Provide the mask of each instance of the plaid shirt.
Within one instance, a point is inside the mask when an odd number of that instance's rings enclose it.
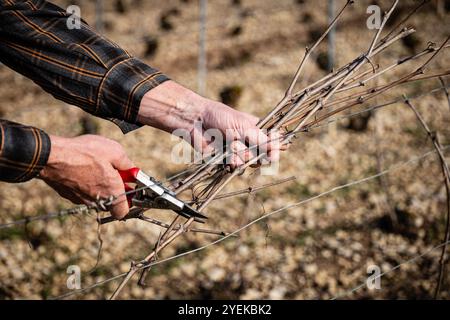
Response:
[[[82,20],[80,29],[69,29],[67,20],[71,16],[63,9],[43,0],[0,0],[0,61],[33,81],[56,98],[70,104],[75,105],[96,116],[113,121],[126,133],[138,127],[137,117],[141,100],[146,92],[168,79],[167,77],[126,52],[116,44],[96,33]],[[50,152],[50,140],[43,131],[4,120],[0,120],[0,180],[10,182],[22,182],[35,177],[46,163]]]

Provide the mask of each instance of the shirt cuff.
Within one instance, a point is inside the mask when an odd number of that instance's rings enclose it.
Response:
[[[49,136],[43,131],[39,129],[3,120],[0,120],[0,180],[8,182],[24,182],[36,177],[47,163],[51,148],[51,144]]]
[[[124,133],[134,130],[142,126],[137,121],[141,100],[145,93],[162,83],[170,79],[167,76],[149,66],[136,58],[129,58],[118,63],[111,68],[106,74],[99,88],[96,110],[95,114],[107,115],[106,117],[118,125]]]

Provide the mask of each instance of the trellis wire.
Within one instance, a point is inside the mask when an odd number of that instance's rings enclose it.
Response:
[[[436,154],[436,150],[431,150],[421,155],[414,157],[406,161],[394,165],[389,168],[378,173],[370,176],[341,185],[337,186],[326,191],[299,202],[287,205],[263,215],[258,218],[253,220],[245,225],[223,237],[205,245],[192,250],[187,251],[177,255],[153,262],[141,267],[141,269],[146,269],[169,261],[183,257],[187,255],[201,251],[220,243],[229,238],[230,238],[253,225],[274,215],[303,205],[346,188],[352,187],[378,178],[418,161],[425,159],[431,155]],[[117,280],[126,276],[128,272],[125,272],[85,288],[75,290],[53,298],[54,299],[62,299],[76,294],[85,292],[94,288],[112,281]],[[450,144],[441,148],[444,150],[450,149]]]
[[[149,263],[144,265],[142,269],[146,269],[153,265],[155,265],[169,260],[170,258],[169,258],[167,259]],[[296,206],[296,204],[295,204],[279,209],[280,210],[282,209],[287,210],[291,208],[291,206]],[[218,240],[219,242],[225,240],[223,239],[227,239],[231,234],[227,236]],[[371,53],[373,48],[373,45],[372,45],[370,49],[369,48],[369,53]],[[354,184],[348,184],[343,186],[348,187],[349,187],[353,185]],[[362,179],[359,183],[366,181],[366,179]],[[375,44],[376,42],[376,38],[375,38],[373,44]],[[252,222],[252,223],[247,226],[249,226],[253,224],[255,222]],[[322,195],[324,195],[328,194],[328,192],[324,192],[326,193]],[[272,212],[272,214],[277,212],[278,210],[274,211],[276,212]],[[191,252],[194,252],[198,251],[197,249],[193,251]],[[314,199],[316,199],[316,197],[311,197]],[[117,277],[114,277],[114,279],[117,279]],[[329,191],[336,189],[334,188]],[[238,230],[237,233],[241,231],[239,230]],[[213,242],[211,245],[216,243]],[[209,246],[208,244],[205,248]],[[175,258],[176,257],[171,257],[171,258]],[[372,180],[372,177],[368,177],[371,178]],[[376,175],[377,177],[379,176],[377,175]],[[306,201],[309,199],[305,200]]]
[[[97,205],[92,206],[82,205],[76,207],[44,215],[26,217],[22,219],[1,224],[0,225],[0,230],[3,229],[19,225],[24,225],[36,221],[42,221],[54,219],[86,212],[95,209]],[[308,132],[321,127],[327,126],[331,123],[341,121],[374,110],[394,105],[398,103],[402,103],[404,100],[403,96],[390,101],[368,107],[362,110],[339,117],[328,120],[322,124],[315,125],[308,128]],[[413,100],[421,98],[429,95],[433,95],[443,91],[444,90],[450,88],[450,85],[443,87],[437,87],[429,91],[409,96],[408,99]],[[170,181],[187,172],[186,170],[165,179],[165,181]],[[116,198],[121,196],[130,194],[141,190],[145,188],[138,188],[138,189],[126,192],[124,194],[115,196]],[[297,133],[304,132],[303,130],[299,130]],[[221,195],[217,198],[220,199]]]
[[[103,33],[104,31],[104,19],[103,21],[104,5],[103,0],[96,0],[95,3],[95,26],[96,30],[100,33]]]
[[[375,35],[367,52],[361,55],[336,72],[325,77],[316,84],[297,93],[293,91],[298,79],[302,73],[304,66],[313,51],[327,35],[337,22],[349,5],[355,1],[348,0],[321,37],[311,47],[306,49],[304,56],[284,97],[272,111],[258,123],[258,127],[275,130],[285,126],[287,121],[294,121],[296,124],[290,132],[305,128],[309,125],[317,123],[330,116],[349,108],[352,104],[338,108],[326,115],[308,122],[312,116],[324,107],[336,91],[346,86],[348,81],[352,82],[354,78],[350,78],[364,65],[369,62],[375,70],[371,59],[398,40],[414,32],[412,28],[405,28],[393,37],[385,37],[379,41],[378,40],[386,23],[400,0],[395,0],[383,19],[381,26]],[[231,181],[238,175],[242,173],[250,166],[264,157],[265,152],[247,161],[233,172],[228,173],[223,168],[213,163],[183,180],[177,185],[173,185],[172,190],[177,193],[182,192],[197,182],[214,177],[206,190],[205,199],[196,209],[203,211],[209,204],[225,187]],[[110,298],[114,300],[137,271],[142,270],[139,283],[145,278],[147,267],[158,258],[158,253],[170,244],[187,230],[194,222],[193,218],[188,219],[179,230],[173,231],[173,226],[177,223],[178,215],[150,253],[138,263],[132,263],[130,269]],[[407,82],[421,74],[430,63],[442,50],[446,45],[450,38],[448,37],[437,50],[435,50],[431,57],[412,72],[369,94],[363,101],[378,95],[396,86]],[[284,138],[284,143],[291,142],[292,136]],[[306,104],[311,95],[313,98],[310,104]],[[225,155],[220,159],[224,159],[229,155]]]
[[[370,278],[374,281],[378,279],[379,279],[387,274],[392,272],[398,269],[407,264],[410,264],[417,261],[422,258],[434,251],[444,247],[449,244],[450,244],[450,240],[440,244],[427,250],[421,254],[417,255],[412,258],[405,261],[396,265],[390,269]],[[368,285],[366,280],[359,285],[349,290],[339,294],[333,297],[331,300],[336,300],[347,296],[354,293],[364,287]]]

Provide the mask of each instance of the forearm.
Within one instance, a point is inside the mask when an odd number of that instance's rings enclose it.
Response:
[[[139,122],[172,133],[176,130],[185,130],[181,136],[189,142],[196,150],[207,154],[214,150],[222,151],[224,142],[237,155],[230,160],[232,167],[239,165],[251,158],[258,152],[267,153],[268,159],[277,161],[279,157],[279,150],[285,150],[287,146],[280,146],[279,142],[281,139],[278,132],[272,131],[269,135],[257,126],[259,119],[251,115],[234,109],[222,103],[205,98],[172,81],[167,81],[145,94],[141,102],[138,118]],[[250,153],[247,146],[253,146]],[[194,124],[197,120],[201,124]],[[210,131],[210,129],[219,131]],[[184,133],[188,132],[189,136]]]
[[[138,117],[138,121],[142,124],[151,126],[165,131],[171,133],[177,129],[186,130],[191,133],[197,120],[204,130],[211,129],[219,129],[224,135],[227,130],[242,129],[248,125],[252,127],[257,123],[258,119],[246,113],[240,112],[222,103],[205,98],[173,81],[168,81],[149,91],[143,96],[140,107]]]
[[[29,78],[55,97],[69,104],[75,105],[96,116],[115,121],[124,132],[136,128],[137,116],[141,100],[145,93],[167,80],[166,76],[138,59],[131,56],[116,44],[98,34],[82,21],[79,29],[67,29],[67,19],[71,17],[65,10],[45,1],[0,1],[0,61]],[[36,29],[46,31],[37,33]]]
[[[177,129],[192,130],[193,123],[196,121],[202,121],[205,111],[208,107],[207,100],[194,92],[180,85],[173,81],[168,81],[147,92],[142,98],[138,116],[138,121],[143,124],[151,126],[165,131],[171,133]]]

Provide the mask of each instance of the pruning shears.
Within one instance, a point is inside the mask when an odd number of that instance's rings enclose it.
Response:
[[[183,201],[177,198],[174,192],[163,186],[163,184],[145,173],[140,169],[135,167],[127,170],[118,170],[124,184],[127,195],[127,200],[130,208],[133,207],[137,207],[143,209],[162,209],[171,210],[186,218],[194,218],[195,221],[203,223],[206,217]],[[134,183],[135,187],[130,186],[129,183]]]

